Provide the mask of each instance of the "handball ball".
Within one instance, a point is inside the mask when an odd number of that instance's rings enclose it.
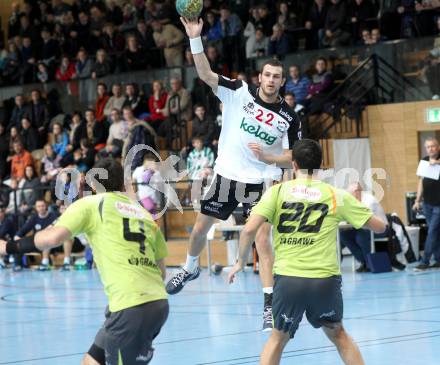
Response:
[[[193,18],[197,18],[200,14],[202,10],[203,6],[203,0],[176,0],[176,9],[179,14],[183,17],[190,19]]]

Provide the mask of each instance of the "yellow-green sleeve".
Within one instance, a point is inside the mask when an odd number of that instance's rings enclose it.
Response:
[[[73,237],[81,233],[88,233],[93,223],[93,213],[90,208],[91,203],[90,199],[82,198],[69,206],[66,210],[59,218],[55,226],[58,227],[62,227],[67,228],[71,233]],[[97,211],[95,214],[99,214]]]
[[[155,257],[156,261],[159,260],[163,259],[168,256],[168,250],[166,242],[162,233],[160,229],[158,227],[156,230],[155,241],[154,240],[155,249]]]
[[[267,219],[269,223],[273,224],[274,219],[277,205],[277,202],[281,185],[274,185],[264,193],[260,201],[252,210],[251,215],[258,215],[263,217]]]
[[[358,229],[364,226],[367,222],[373,215],[373,212],[349,193],[344,191],[340,191],[339,193],[342,194],[342,199],[339,200],[343,203],[337,205],[337,211],[340,217],[345,221],[351,224],[354,228]]]

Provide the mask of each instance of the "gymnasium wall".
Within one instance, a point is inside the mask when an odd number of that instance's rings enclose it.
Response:
[[[440,124],[426,124],[426,108],[440,107],[440,101],[420,102],[392,104],[372,106],[367,107],[367,112],[366,116],[368,120],[372,167],[379,167],[385,169],[388,176],[387,180],[376,180],[383,188],[385,192],[382,204],[386,212],[396,211],[406,221],[405,196],[406,192],[416,191],[418,178],[415,173],[420,159],[423,145],[419,136],[433,130],[437,136],[440,132]]]

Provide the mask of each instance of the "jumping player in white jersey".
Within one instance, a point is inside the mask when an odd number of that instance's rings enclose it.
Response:
[[[216,219],[227,220],[239,203],[243,204],[245,217],[261,197],[265,180],[280,181],[282,173],[280,166],[290,168],[292,160],[291,148],[295,140],[301,139],[301,124],[296,114],[278,94],[285,81],[283,66],[278,60],[267,61],[263,66],[259,75],[260,87],[256,90],[242,80],[231,80],[213,72],[204,51],[200,36],[203,25],[202,19],[190,19],[180,18],[190,39],[191,49],[199,77],[211,87],[213,91],[223,104],[222,127],[218,148],[218,156],[214,166],[215,177],[208,191],[201,201],[201,211],[197,216],[190,238],[186,264],[167,284],[166,289],[169,294],[177,294],[188,281],[196,279],[199,275],[198,259],[206,242],[206,235]],[[272,330],[273,254],[269,239],[270,225],[265,223],[257,233],[256,246],[260,259],[260,275],[262,282],[264,295],[263,330]]]

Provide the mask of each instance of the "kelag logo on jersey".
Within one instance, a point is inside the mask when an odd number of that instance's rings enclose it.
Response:
[[[272,136],[263,130],[262,130],[260,126],[255,127],[257,126],[250,124],[245,123],[245,118],[243,118],[241,123],[240,128],[241,129],[250,134],[255,136],[263,141],[268,145],[272,145],[275,141],[277,138],[276,136]]]

